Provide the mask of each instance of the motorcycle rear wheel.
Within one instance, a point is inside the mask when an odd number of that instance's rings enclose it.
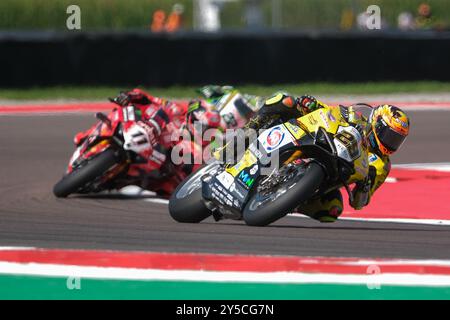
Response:
[[[202,194],[202,190],[201,177],[218,167],[218,163],[213,163],[208,165],[204,165],[194,172],[189,175],[176,189],[172,195],[169,202],[169,213],[174,220],[181,223],[198,223],[210,216],[212,213],[205,205]]]
[[[88,183],[93,181],[97,178],[101,176],[114,165],[120,162],[119,157],[113,149],[108,149],[103,152],[94,158],[87,160],[87,163],[66,175],[54,186],[53,191],[54,195],[59,198],[64,198],[71,194],[76,193]]]

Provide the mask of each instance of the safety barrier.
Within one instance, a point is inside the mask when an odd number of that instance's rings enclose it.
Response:
[[[450,81],[450,32],[424,32],[410,33],[370,31],[350,33],[316,32],[226,33],[182,33],[157,35],[143,32],[109,33],[58,32],[20,33],[0,32],[0,87],[17,87],[59,85],[145,85],[150,86],[195,85],[208,83],[257,84],[291,83],[324,81],[347,82],[374,81],[431,80]]]

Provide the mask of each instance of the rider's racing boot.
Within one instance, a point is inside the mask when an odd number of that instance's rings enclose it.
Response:
[[[314,198],[310,200],[296,208],[295,213],[301,213],[321,222],[335,222],[343,211],[343,201],[341,192],[338,190],[334,190],[318,198]]]

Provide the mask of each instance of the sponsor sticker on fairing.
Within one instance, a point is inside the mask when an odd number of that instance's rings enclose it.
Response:
[[[325,114],[321,108],[320,112],[319,112],[321,117],[323,121],[324,126],[325,124],[326,129],[329,129],[329,125],[328,120]]]
[[[372,153],[369,155],[369,162],[372,163],[378,160],[378,159],[377,155],[376,155]]]
[[[135,110],[134,106],[129,106],[124,109],[124,117],[126,111],[126,121],[135,121]]]
[[[240,199],[240,201],[244,201],[245,197],[245,192],[238,184],[234,183],[233,183],[230,188],[229,191]]]
[[[273,129],[269,134],[266,139],[266,140],[268,147],[268,148],[272,149],[276,147],[281,143],[284,138],[284,134],[281,130],[275,129]]]
[[[166,156],[162,153],[156,150],[153,150],[152,155],[151,154],[150,159],[159,164],[161,164],[165,162],[166,160]]]
[[[327,114],[329,119],[331,120],[329,121],[335,122],[336,120],[336,119],[333,115],[331,110],[329,110]]]
[[[253,154],[256,158],[261,159],[263,156],[262,152],[259,150],[258,149],[255,143],[254,143],[249,146],[249,149]]]
[[[287,128],[296,139],[300,139],[304,133],[304,132],[300,127],[295,124],[290,122],[286,122],[285,125]]]
[[[258,139],[261,144],[267,152],[271,152],[282,147],[290,143],[294,140],[291,135],[284,125],[278,125],[263,132]]]
[[[234,177],[229,173],[225,171],[223,172],[217,176],[217,180],[227,189],[229,189],[233,183],[234,181]]]
[[[241,171],[238,177],[239,181],[248,189],[251,188],[255,180],[255,178],[244,170],[245,171]]]

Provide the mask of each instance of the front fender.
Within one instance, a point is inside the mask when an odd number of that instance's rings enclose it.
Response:
[[[74,167],[84,160],[86,160],[94,156],[103,152],[107,149],[111,147],[111,143],[110,139],[103,139],[96,143],[90,143],[89,145],[88,140],[76,149],[69,162],[68,168],[66,173],[72,172]]]

